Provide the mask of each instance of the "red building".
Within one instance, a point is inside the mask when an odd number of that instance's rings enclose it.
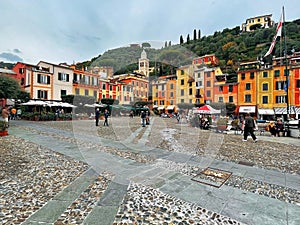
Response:
[[[219,61],[217,57],[213,54],[209,55],[207,55],[195,58],[193,60],[192,64],[197,64],[195,65],[203,64],[215,66],[217,65]]]

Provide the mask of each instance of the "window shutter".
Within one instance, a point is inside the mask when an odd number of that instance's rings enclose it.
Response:
[[[50,84],[50,76],[47,76],[47,84]]]
[[[69,82],[69,74],[66,74],[66,81]]]
[[[41,83],[41,75],[39,74],[37,74],[37,82],[40,83]]]

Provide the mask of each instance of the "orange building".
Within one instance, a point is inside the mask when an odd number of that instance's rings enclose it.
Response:
[[[152,81],[152,101],[154,106],[152,107],[155,107],[159,110],[164,111],[168,111],[168,112],[176,110],[175,105],[176,107],[176,91],[177,87],[176,82],[177,79],[176,75],[168,75],[166,76],[162,76],[160,77],[156,80]]]
[[[79,70],[75,69],[75,66],[71,66],[71,67],[73,70],[73,93],[76,95],[87,96],[91,96],[95,98],[95,101],[99,101],[98,96],[100,95],[98,94],[99,90],[98,86],[99,84],[99,75],[83,70]]]
[[[114,76],[114,80],[119,83],[121,83],[126,86],[132,88],[132,94],[131,98],[132,102],[143,101],[148,101],[148,90],[149,82],[147,78],[144,75],[140,74],[124,74],[120,75],[116,75]]]
[[[259,72],[259,68],[260,64],[259,61],[251,61],[253,62],[249,62],[241,63],[237,73],[238,73],[238,99],[239,113],[251,113],[256,115],[257,111],[258,98],[257,93],[257,83],[258,79],[257,79]]]
[[[227,74],[222,74],[220,75],[215,75],[214,93],[214,97],[213,102],[226,103],[231,103],[237,105],[238,103],[238,83],[226,83],[226,80]]]

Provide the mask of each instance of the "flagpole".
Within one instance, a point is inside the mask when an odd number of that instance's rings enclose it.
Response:
[[[285,66],[286,84],[286,100],[287,118],[287,122],[288,120],[287,127],[287,136],[289,136],[289,103],[289,74],[288,67],[287,50],[286,35],[285,18],[284,5],[282,8],[283,17],[283,21],[284,37],[284,50],[285,62]]]

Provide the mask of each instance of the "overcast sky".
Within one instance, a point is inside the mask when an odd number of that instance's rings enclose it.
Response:
[[[9,62],[22,61],[26,63],[36,64],[41,60],[53,63],[65,62],[69,63],[85,61],[116,47],[126,46],[132,43],[152,42],[152,46],[164,45],[165,41],[170,41],[174,44],[178,43],[181,34],[185,40],[188,33],[192,39],[194,29],[200,29],[202,36],[212,35],[216,31],[221,31],[225,28],[233,28],[242,24],[247,18],[261,15],[272,14],[272,18],[277,24],[284,5],[286,21],[292,21],[300,18],[299,0],[183,0],[179,1],[169,0],[14,0],[0,0],[0,61]]]

